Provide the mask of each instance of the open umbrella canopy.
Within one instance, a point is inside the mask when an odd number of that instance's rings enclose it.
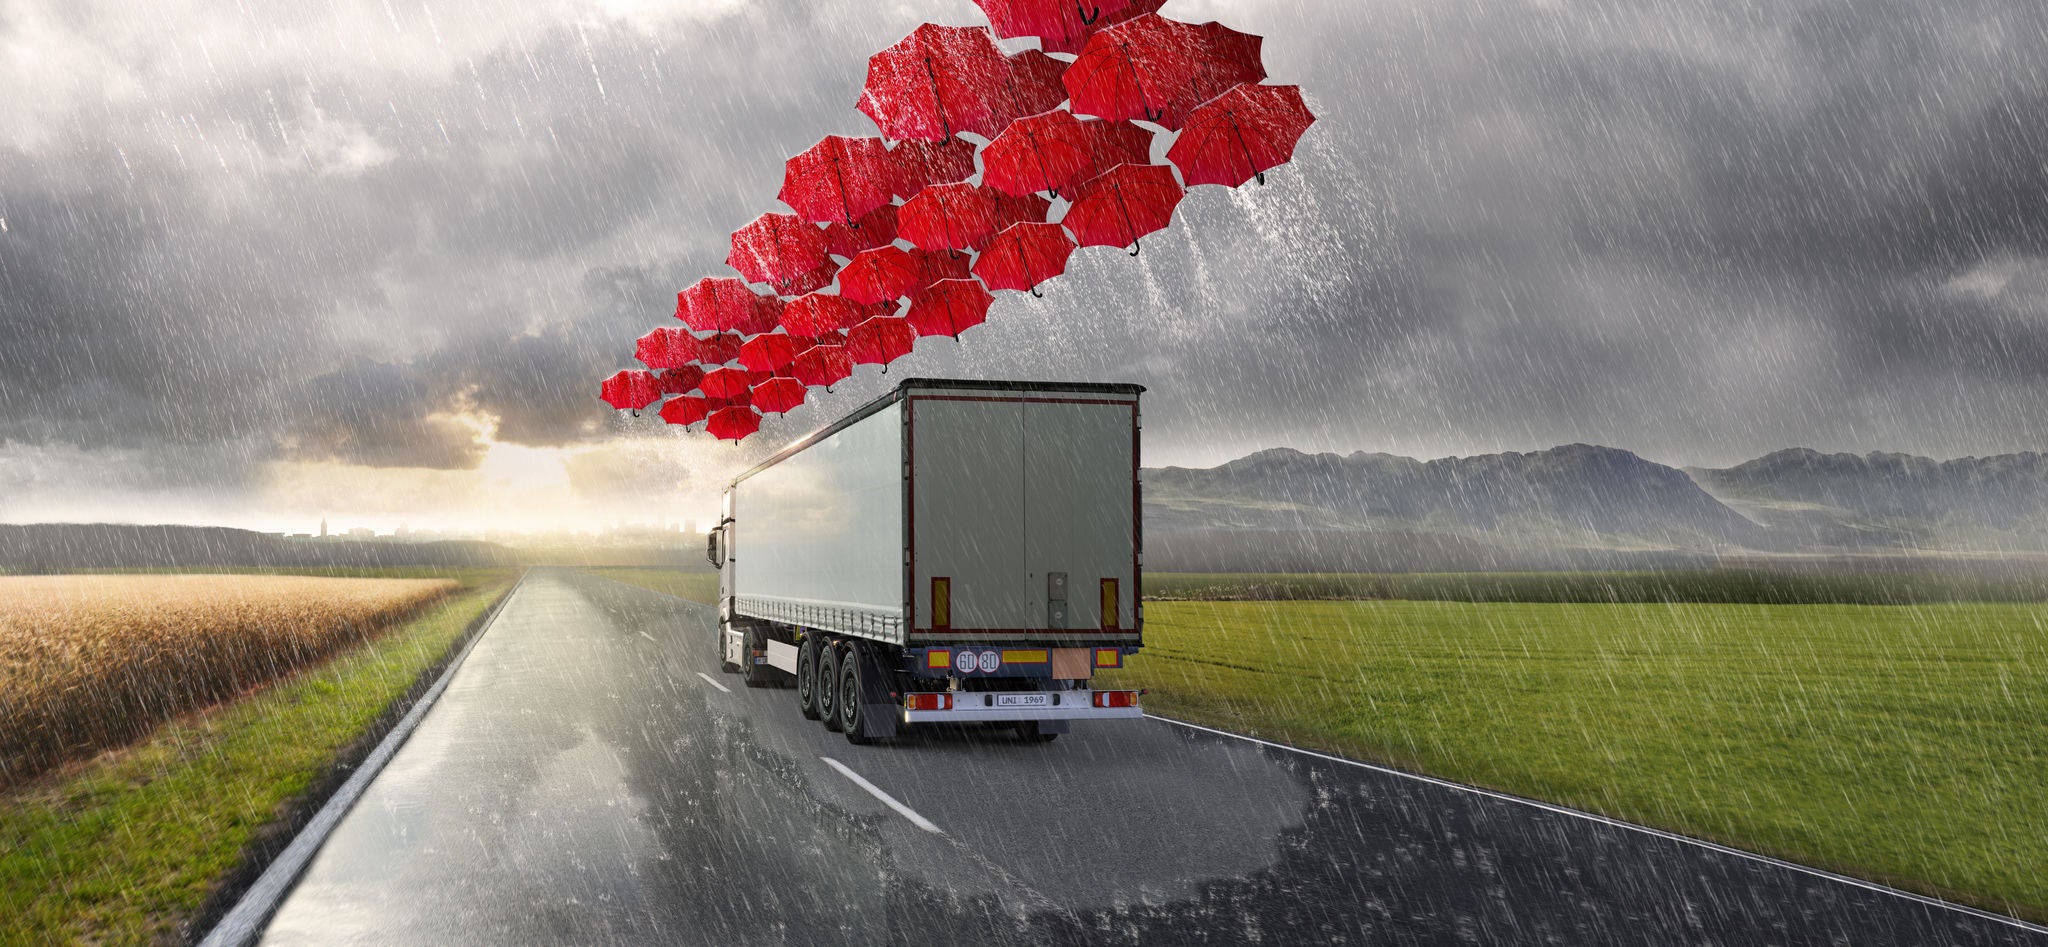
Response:
[[[853,370],[853,362],[842,345],[817,345],[799,354],[790,367],[790,374],[806,385],[828,387],[850,376]]]
[[[705,419],[709,415],[711,408],[706,398],[694,396],[686,396],[670,399],[662,405],[659,414],[662,419],[672,425],[689,425]]]
[[[641,370],[620,371],[601,383],[600,398],[618,410],[638,410],[662,397],[661,382],[652,372]]]
[[[984,183],[1011,195],[1022,195],[1039,191],[1058,191],[1091,175],[1093,171],[1093,149],[1077,118],[1070,112],[1058,110],[1022,118],[1012,123],[982,150]]]
[[[670,369],[661,373],[660,380],[663,393],[677,395],[684,394],[697,389],[706,372],[701,366],[692,364]]]
[[[984,322],[993,296],[977,279],[944,279],[925,289],[914,298],[905,317],[919,336],[940,336],[957,337],[960,332]]]
[[[707,430],[717,439],[738,442],[758,431],[761,420],[761,415],[750,407],[735,406],[721,408],[711,413],[707,421]]]
[[[1063,76],[1075,112],[1111,119],[1144,119],[1177,130],[1194,107],[1241,83],[1261,81],[1266,75],[1260,60],[1262,39],[1212,22],[1195,25],[1149,13],[1094,34]]]
[[[906,317],[880,316],[862,322],[849,331],[845,349],[854,364],[887,364],[911,352],[916,334]]]
[[[751,405],[764,413],[784,414],[802,405],[806,401],[807,388],[801,381],[793,377],[774,377],[756,384],[751,393]]]
[[[771,331],[779,324],[785,302],[778,297],[771,295],[757,295],[751,312],[747,320],[733,328],[748,337]]]
[[[1069,97],[1061,78],[1069,63],[1049,56],[1041,50],[1028,49],[1008,56],[1006,79],[990,100],[997,120],[994,125],[998,131],[1016,119],[1055,109]]]
[[[642,336],[636,342],[635,357],[650,369],[673,368],[691,363],[698,358],[697,340],[686,329],[679,327],[660,327]]]
[[[731,250],[725,262],[749,281],[759,283],[782,284],[818,267],[826,260],[826,237],[819,228],[790,214],[768,213],[761,216],[731,234]]]
[[[964,181],[976,174],[976,145],[964,139],[953,138],[942,142],[907,140],[897,143],[890,153],[897,166],[893,189],[895,195],[908,200],[927,186]]]
[[[777,291],[783,296],[790,297],[803,295],[831,285],[836,278],[840,265],[836,260],[828,259],[817,267],[786,282],[777,284]]]
[[[899,217],[901,238],[924,250],[967,249],[978,245],[996,232],[997,196],[999,192],[971,183],[962,182],[927,187],[903,205]]]
[[[942,280],[971,278],[970,265],[971,261],[968,255],[947,251],[934,251],[918,249],[910,251],[910,256],[917,262],[919,276],[908,295],[913,295]]]
[[[1050,215],[1051,201],[1037,194],[1013,195],[998,192],[996,230],[1001,231],[1016,223],[1045,223]]]
[[[784,309],[782,327],[792,335],[816,338],[827,333],[847,328],[859,321],[860,313],[855,304],[841,296],[832,294],[812,293],[792,301]]]
[[[890,202],[895,168],[884,142],[875,138],[855,138],[831,135],[786,162],[784,183],[778,197],[805,220],[821,223],[837,221],[852,224],[863,215]]]
[[[1098,173],[1123,163],[1150,164],[1154,133],[1127,120],[1086,119],[1080,123],[1084,138],[1090,146],[1094,166]]]
[[[793,360],[799,349],[794,339],[787,334],[775,332],[756,335],[741,346],[737,360],[748,370],[754,372],[770,372],[785,367]]]
[[[1006,38],[1039,37],[1045,49],[1057,52],[1072,52],[1104,18],[1128,10],[1135,0],[994,0],[974,0],[988,17],[997,35]]]
[[[736,368],[719,368],[706,373],[698,387],[707,397],[715,399],[729,399],[744,394],[752,385],[752,378],[747,370]]]
[[[962,131],[987,136],[996,130],[989,98],[1006,80],[1009,66],[987,29],[927,24],[919,25],[912,33],[870,58],[867,80],[857,105],[891,139],[942,140]]]
[[[1195,109],[1167,154],[1188,185],[1212,184],[1236,187],[1255,177],[1263,184],[1265,171],[1291,160],[1297,141],[1315,121],[1297,86],[1240,85]]]
[[[751,289],[744,280],[728,277],[705,277],[679,293],[676,317],[698,332],[708,332],[732,330],[748,324],[757,317],[758,300],[763,298]]]
[[[1185,190],[1167,165],[1121,164],[1080,185],[1062,222],[1080,246],[1131,246],[1135,248],[1140,237],[1168,227]]]
[[[972,271],[988,288],[1029,291],[1038,296],[1036,284],[1064,272],[1067,259],[1076,245],[1060,225],[1048,223],[1018,223],[997,233],[975,261]]]
[[[730,332],[712,333],[697,340],[698,354],[697,360],[700,365],[715,366],[734,361],[743,342],[742,335]]]
[[[914,289],[921,274],[919,263],[907,252],[895,246],[886,246],[863,251],[852,258],[840,271],[840,295],[853,303],[874,304],[899,299]]]
[[[893,204],[884,204],[862,215],[850,224],[837,221],[827,225],[824,231],[828,252],[837,257],[850,257],[859,251],[889,244],[897,238],[899,208]]]

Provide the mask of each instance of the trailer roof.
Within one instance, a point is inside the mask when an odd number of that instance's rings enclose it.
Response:
[[[901,400],[910,389],[933,388],[979,390],[1089,392],[1093,393],[1139,395],[1146,390],[1142,385],[1126,383],[961,379],[905,378],[894,388],[834,422],[808,434],[733,479],[731,483],[736,484],[774,465],[819,441]]]

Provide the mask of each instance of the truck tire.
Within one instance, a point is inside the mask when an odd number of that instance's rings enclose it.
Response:
[[[838,708],[838,682],[840,661],[843,649],[835,645],[828,644],[821,648],[815,692],[815,700],[825,729],[836,732],[840,730],[841,724]]]
[[[866,745],[873,741],[865,734],[865,723],[862,696],[862,661],[857,646],[849,646],[842,658],[838,675],[839,689],[837,700],[841,730],[850,744]]]
[[[1015,726],[1018,737],[1021,741],[1029,743],[1050,743],[1060,735],[1055,732],[1041,732],[1038,721],[1020,721]]]
[[[768,665],[755,663],[753,652],[757,650],[765,651],[767,637],[765,631],[757,626],[745,631],[742,638],[742,664],[745,686],[752,688],[772,687],[777,670]]]
[[[820,714],[816,698],[817,672],[817,638],[812,635],[806,635],[799,652],[796,674],[796,687],[800,712],[804,718],[818,721]]]

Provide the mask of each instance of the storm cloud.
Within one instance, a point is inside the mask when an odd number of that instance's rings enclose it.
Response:
[[[1042,301],[1007,294],[986,329],[925,347],[890,373],[1133,379],[1153,387],[1146,430],[1153,461],[1208,462],[1272,444],[1436,455],[1593,440],[1674,462],[1725,463],[1791,444],[1955,455],[2040,447],[2048,390],[2048,17],[2032,2],[1557,3],[1466,0],[1323,3],[1173,1],[1164,12],[1262,32],[1272,81],[1303,85],[1322,120],[1265,188],[1198,189],[1134,262],[1109,249],[1083,251]],[[922,20],[973,22],[971,4],[655,3],[146,5],[0,1],[0,472],[156,450],[202,467],[165,480],[235,484],[266,459],[462,469],[478,464],[483,417],[499,442],[543,446],[665,435],[657,421],[615,417],[593,398],[597,378],[629,363],[632,338],[668,319],[677,287],[722,267],[726,232],[772,206],[782,159],[824,134],[868,131],[853,105],[867,55]],[[866,373],[738,451],[701,446],[729,466],[882,390],[890,380]]]

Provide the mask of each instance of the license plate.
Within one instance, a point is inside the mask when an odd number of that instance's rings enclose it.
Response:
[[[1003,707],[1036,707],[1049,706],[1049,695],[1041,694],[1011,694],[1007,695],[997,695],[996,706]]]

